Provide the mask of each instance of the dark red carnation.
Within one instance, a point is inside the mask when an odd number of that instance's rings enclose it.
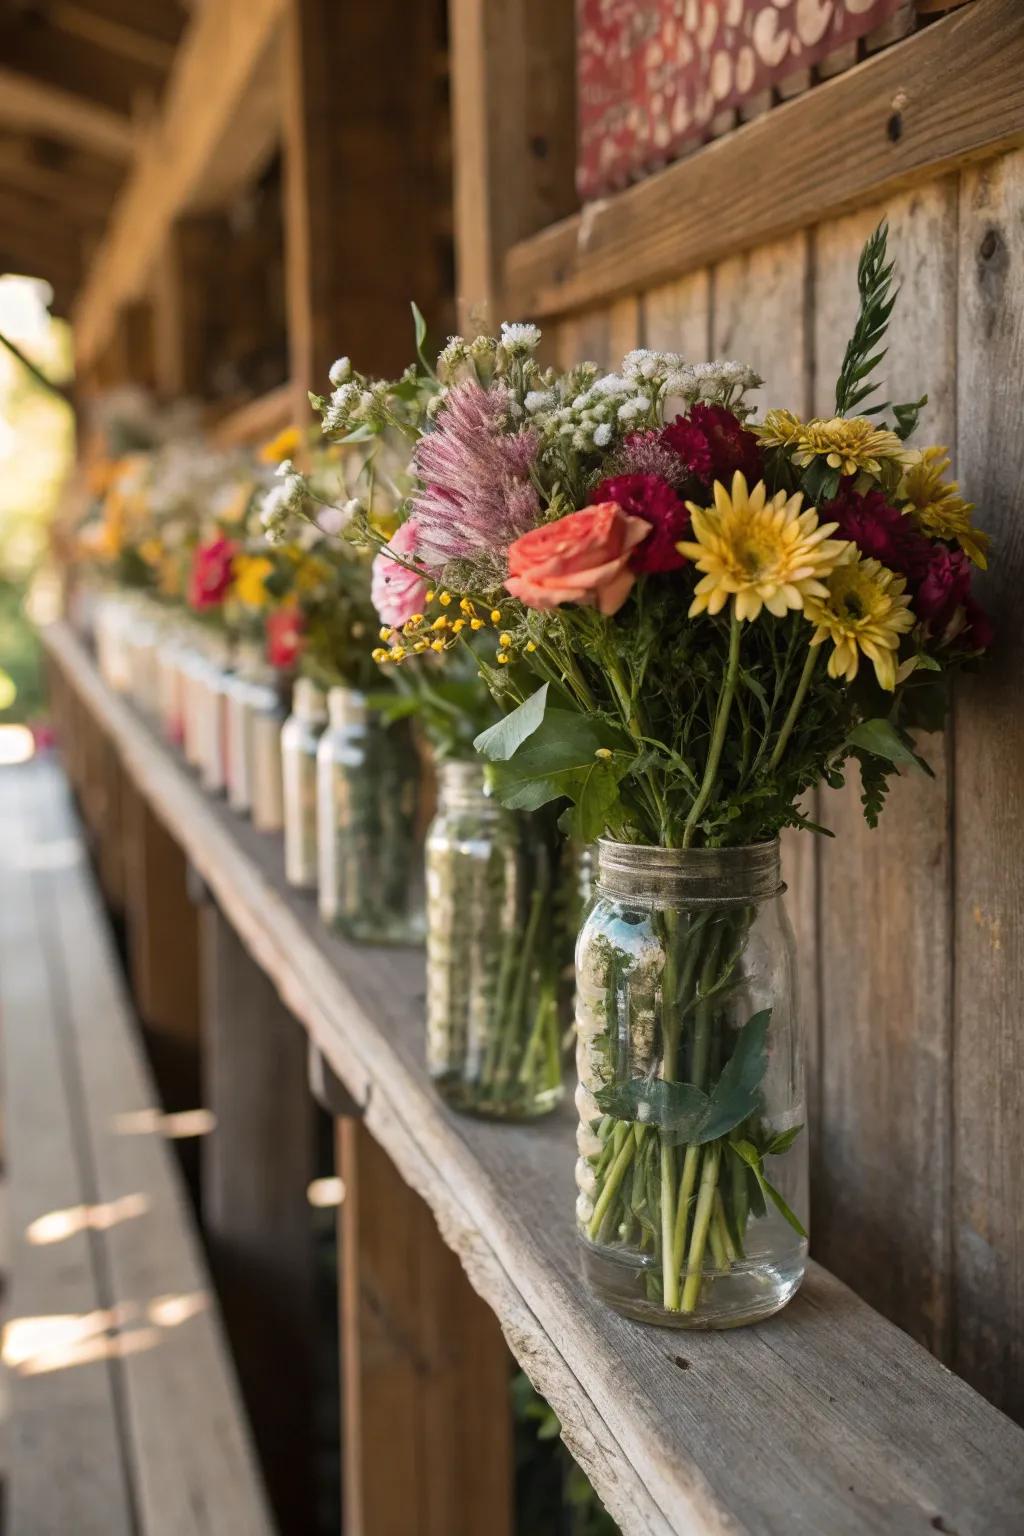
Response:
[[[188,583],[188,602],[197,611],[207,611],[222,604],[230,586],[236,545],[221,535],[195,549]]]
[[[687,417],[679,416],[662,430],[662,442],[680,455],[698,478],[708,482],[718,480],[728,486],[736,470],[742,471],[750,487],[763,477],[763,464],[759,444],[754,434],[747,430],[733,413],[724,407],[715,405],[695,404]]]
[[[304,624],[302,615],[297,608],[286,607],[277,610],[268,617],[266,629],[266,652],[268,661],[274,667],[286,672],[295,666],[301,649]]]
[[[686,562],[676,548],[677,542],[690,536],[690,520],[685,504],[668,483],[656,475],[631,474],[611,477],[601,482],[590,495],[589,500],[592,504],[615,502],[625,514],[643,519],[652,526],[652,532],[633,552],[630,563],[632,569],[638,573],[665,572],[681,568]]]
[[[881,492],[874,491],[862,496],[845,485],[836,498],[819,509],[820,521],[834,521],[839,525],[835,536],[853,542],[864,556],[875,559],[888,568],[905,576],[913,587],[923,578],[928,568],[934,546],[915,527],[910,518],[888,503]]]
[[[991,645],[994,635],[991,621],[971,595],[972,568],[966,555],[959,549],[950,549],[943,545],[932,545],[927,569],[914,598],[914,611],[936,636],[942,637],[962,612],[962,627],[954,632],[972,649],[986,649]]]

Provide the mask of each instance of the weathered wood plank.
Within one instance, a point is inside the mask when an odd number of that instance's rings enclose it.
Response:
[[[283,1007],[271,981],[255,963],[216,907],[206,902],[200,915],[203,995],[202,1103],[213,1115],[214,1125],[201,1144],[201,1193],[203,1224],[241,1383],[270,1492],[283,1532],[305,1532],[314,1525],[313,1410],[315,1327],[313,1232],[307,1190],[315,1172],[315,1107],[307,1086],[307,1046],[304,1031]]]
[[[653,349],[679,352],[690,361],[704,361],[712,356],[710,271],[701,270],[651,289],[641,297],[644,345]]]
[[[983,670],[957,696],[955,752],[955,1029],[953,1041],[955,1364],[979,1388],[1015,1415],[1024,1415],[1024,1056],[1021,1014],[1024,968],[1024,717],[1020,702],[1024,639],[1020,594],[1024,555],[1024,451],[1018,381],[1024,364],[1024,155],[1018,152],[998,163],[963,175],[960,191],[956,470],[994,540],[992,572],[982,586],[982,599],[996,617],[997,643]]]
[[[936,778],[906,774],[895,783],[877,833],[864,823],[856,768],[843,792],[822,794],[822,816],[836,836],[821,847],[822,1121],[828,1131],[818,1178],[816,1253],[823,1263],[943,1359],[949,1356],[949,1223],[951,967],[948,740],[940,736],[922,744]],[[955,425],[957,196],[955,181],[945,180],[818,229],[815,241],[815,409],[827,415],[834,409],[834,383],[857,312],[856,266],[862,244],[885,213],[891,222],[889,246],[905,289],[890,323],[883,398],[906,400],[930,393],[915,441],[951,443]],[[890,1262],[869,1262],[884,1251]]]
[[[272,1536],[272,1528],[206,1270],[200,1253],[184,1191],[165,1142],[146,1124],[156,1110],[156,1096],[136,1036],[96,891],[80,861],[69,868],[45,868],[38,877],[53,942],[68,982],[64,1001],[72,1056],[77,1068],[84,1155],[94,1172],[97,1200],[116,1216],[99,1236],[112,1315],[118,1319],[117,1378],[139,1530],[153,1536]],[[74,825],[53,781],[40,814],[48,835],[60,846],[78,846]],[[74,1519],[64,1529],[80,1529]]]
[[[451,1116],[433,1094],[423,1065],[422,956],[355,949],[317,926],[312,901],[286,888],[280,848],[208,800],[123,700],[112,695],[66,627],[53,626],[44,641],[90,709],[102,716],[140,788],[155,802],[241,937],[364,1110],[365,1123],[408,1183],[424,1197],[476,1288],[498,1316],[513,1352],[561,1417],[567,1442],[625,1533],[750,1532],[765,1536],[791,1532],[795,1508],[809,1531],[841,1531],[844,1536],[916,1536],[939,1518],[951,1528],[1014,1536],[1024,1495],[1024,1433],[815,1264],[802,1291],[779,1320],[728,1335],[675,1335],[629,1323],[600,1306],[580,1283],[573,1218],[573,1120],[569,1108],[529,1128],[495,1127]]]
[[[133,1536],[136,1529],[124,1460],[108,1330],[114,1323],[88,1216],[98,1197],[87,1172],[75,1098],[81,1092],[66,1033],[65,990],[77,983],[46,939],[53,921],[41,880],[45,868],[66,879],[70,863],[85,858],[81,843],[58,832],[37,833],[37,800],[52,789],[51,774],[4,768],[0,773],[0,1006],[2,1013],[5,1184],[10,1253],[5,1300],[4,1357],[10,1380],[10,1420],[5,1432],[6,1524],[12,1533],[55,1536],[74,1530],[85,1536]]]
[[[506,308],[533,318],[600,302],[620,292],[659,281],[805,227],[976,157],[993,154],[1024,139],[1024,12],[1016,0],[976,0],[973,4],[765,115],[654,176],[511,248],[505,266]]]
[[[338,1121],[337,1144],[345,1195],[340,1214],[345,1531],[357,1536],[474,1536],[482,1530],[505,1536],[512,1532],[512,1455],[508,1352],[493,1314],[471,1288],[454,1254],[443,1242],[428,1206],[405,1182],[358,1119]]]

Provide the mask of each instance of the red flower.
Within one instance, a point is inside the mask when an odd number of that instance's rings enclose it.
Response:
[[[991,621],[971,595],[972,566],[961,549],[950,549],[943,545],[934,545],[931,549],[929,564],[914,599],[914,609],[919,619],[923,620],[934,634],[941,636],[951,631],[950,638],[961,636],[970,649],[986,649],[992,644],[994,633]]]
[[[690,518],[684,503],[672,488],[657,475],[630,474],[613,477],[601,482],[589,496],[590,503],[614,502],[626,515],[642,519],[651,525],[652,533],[633,551],[630,567],[637,573],[667,572],[682,567],[687,561],[676,549],[677,542],[690,536]]]
[[[195,610],[202,612],[218,607],[223,603],[232,579],[232,565],[237,545],[222,536],[218,536],[194,551],[188,586],[188,601]]]
[[[269,663],[278,670],[290,671],[295,665],[301,650],[304,625],[303,617],[297,608],[287,607],[276,610],[268,618],[266,628],[266,652]]]
[[[695,404],[687,417],[680,416],[662,430],[661,441],[678,454],[690,468],[696,477],[707,482],[718,480],[728,487],[736,470],[742,471],[750,487],[763,477],[762,457],[757,438],[743,426],[737,417],[723,406]]]
[[[913,587],[925,576],[933,550],[933,544],[916,529],[910,518],[888,503],[881,492],[874,491],[862,496],[845,485],[837,497],[820,509],[820,518],[838,523],[836,537],[852,541],[863,555],[875,559],[888,568],[907,577]]]

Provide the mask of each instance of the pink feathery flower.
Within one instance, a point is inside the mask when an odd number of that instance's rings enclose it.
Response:
[[[507,432],[509,396],[501,385],[485,390],[474,378],[452,388],[432,430],[420,440],[413,457],[414,471],[425,487],[414,499],[419,556],[429,569],[438,570],[449,561],[479,552],[502,558],[511,542],[535,526],[540,504],[528,474],[537,454],[538,440],[533,429]]]

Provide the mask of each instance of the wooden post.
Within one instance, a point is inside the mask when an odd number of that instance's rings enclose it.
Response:
[[[168,1110],[192,1110],[199,1105],[199,985],[197,919],[186,890],[186,862],[181,849],[127,776],[123,775],[121,804],[124,835],[125,900],[130,970],[133,990],[163,1102]]]
[[[575,209],[575,25],[573,0],[449,0],[451,41],[457,290],[460,328],[468,332],[526,317],[500,314],[503,262],[510,245],[542,229]]]
[[[406,1184],[359,1120],[337,1121],[337,1159],[345,1192],[339,1216],[342,1379],[344,1531],[350,1536],[509,1536],[513,1528],[511,1409],[509,1394],[510,1357],[494,1314],[474,1292],[454,1253],[443,1243],[429,1208]]]
[[[398,372],[411,357],[413,340],[409,301],[415,298],[436,333],[447,324],[448,262],[444,241],[450,197],[446,163],[447,115],[437,69],[444,45],[442,0],[377,0],[377,4],[340,7],[331,0],[288,0],[286,15],[284,132],[286,278],[292,378],[303,420],[306,389],[327,390],[327,371],[338,353],[349,353],[358,367],[376,373]]]
[[[207,323],[210,317],[210,285],[213,266],[222,258],[226,233],[224,220],[212,217],[181,219],[171,227],[155,265],[152,287],[153,313],[153,365],[155,389],[162,400],[203,395],[206,379],[206,365],[212,349]]]
[[[203,1096],[216,1121],[202,1145],[202,1214],[227,1325],[268,1486],[283,1533],[302,1536],[314,1527],[313,1416],[314,1285],[311,1213],[306,1191],[314,1174],[315,1108],[307,1086],[307,1037],[219,910],[211,901],[201,911],[204,1019]]]

